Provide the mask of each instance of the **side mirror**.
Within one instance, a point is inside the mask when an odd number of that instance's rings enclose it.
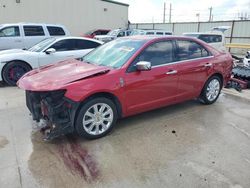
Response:
[[[147,71],[151,70],[151,62],[143,61],[141,61],[136,64],[136,69],[139,71]]]
[[[45,53],[48,54],[52,54],[56,52],[57,51],[53,48],[50,48],[46,50]]]

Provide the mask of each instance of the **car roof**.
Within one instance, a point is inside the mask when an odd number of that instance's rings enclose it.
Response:
[[[11,23],[1,24],[0,27],[3,27],[17,25],[40,25],[53,26],[57,26],[64,27],[64,25],[58,24],[54,24],[40,23],[32,23],[24,22],[21,22],[17,23]]]
[[[122,39],[139,40],[147,42],[145,43],[152,42],[156,42],[158,41],[170,39],[175,40],[188,40],[196,42],[201,44],[207,46],[207,43],[197,38],[186,36],[167,35],[164,36],[160,35],[161,36],[157,35],[136,35],[134,36],[130,36],[119,38]]]
[[[217,32],[213,31],[215,32],[210,31],[212,32],[187,32],[182,34],[184,35],[188,34],[199,35],[223,35],[223,33],[219,32],[221,33]]]
[[[104,43],[98,40],[93,39],[84,37],[78,37],[70,36],[66,36],[64,37],[52,37],[50,38],[55,38],[57,42],[58,41],[68,39],[75,39],[86,40],[96,42],[100,44],[102,44]]]
[[[136,36],[131,36],[123,37],[121,38],[133,39],[140,40],[144,40],[148,41],[153,40],[168,39],[188,39],[186,40],[192,39],[193,41],[193,38],[191,37],[184,36],[168,35],[163,36],[155,35],[134,35]]]

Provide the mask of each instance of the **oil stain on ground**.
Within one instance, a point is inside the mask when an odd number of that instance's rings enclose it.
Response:
[[[91,182],[95,180],[99,175],[99,171],[97,167],[97,165],[95,161],[85,148],[83,148],[77,140],[76,138],[68,136],[67,138],[68,142],[67,144],[63,143],[60,143],[57,148],[61,158],[66,166],[73,174],[77,174],[84,178],[87,182]]]
[[[0,149],[4,148],[9,142],[5,137],[1,136],[0,137]]]
[[[56,139],[51,142],[46,142],[42,141],[42,135],[38,132],[32,134],[33,151],[31,154],[28,162],[29,166],[29,170],[31,173],[33,178],[35,178],[35,182],[39,184],[39,186],[50,187],[72,187],[72,182],[74,182],[74,187],[87,187],[94,184],[99,180],[100,176],[100,172],[98,164],[93,154],[84,147],[80,140],[73,136],[69,136]]]

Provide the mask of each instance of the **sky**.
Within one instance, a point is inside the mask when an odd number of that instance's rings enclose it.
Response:
[[[150,22],[159,23],[163,22],[163,18],[164,2],[166,3],[166,22],[170,21],[169,20],[169,16],[170,2],[172,5],[172,22],[176,22],[201,21],[209,21],[209,8],[212,7],[212,13],[214,21],[223,20],[229,20],[236,19],[240,16],[248,17],[250,20],[250,0],[203,0],[199,1],[195,0],[117,0],[124,3],[128,3],[130,5],[129,10],[129,19],[131,23],[135,23]]]

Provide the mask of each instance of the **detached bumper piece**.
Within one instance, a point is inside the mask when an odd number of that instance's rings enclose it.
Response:
[[[64,97],[65,91],[63,90],[57,90],[59,91],[45,92],[40,92],[26,91],[26,102],[27,106],[31,113],[34,120],[38,122],[43,121],[43,126],[40,131],[44,133],[44,140],[51,140],[59,136],[68,134],[74,132],[74,119],[78,104]]]
[[[235,66],[237,67],[233,68],[232,73],[233,74],[233,78],[231,78],[230,83],[232,87],[239,91],[242,91],[240,90],[250,88],[250,67],[239,66]]]

